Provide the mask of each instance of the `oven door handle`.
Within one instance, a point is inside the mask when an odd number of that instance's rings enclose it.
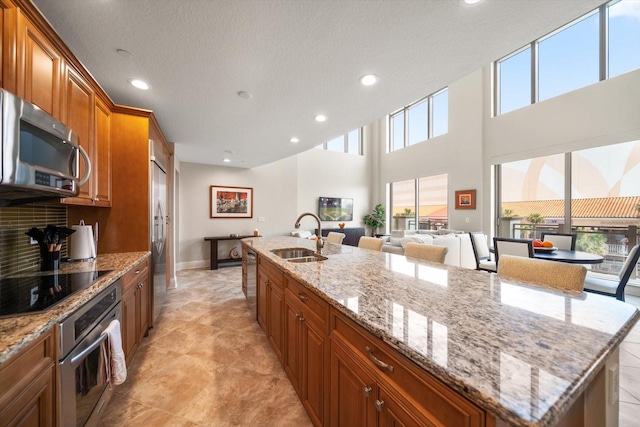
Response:
[[[96,349],[100,344],[108,338],[108,334],[102,334],[99,338],[88,347],[81,352],[77,355],[73,356],[70,361],[72,367],[76,365],[90,353]]]

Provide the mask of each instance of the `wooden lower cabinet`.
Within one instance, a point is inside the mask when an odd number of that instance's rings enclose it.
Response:
[[[56,426],[56,408],[55,373],[56,365],[52,331],[49,331],[1,366],[0,374],[0,426]]]
[[[310,314],[308,307],[289,291],[292,279],[286,278],[287,288],[285,292],[285,357],[284,362],[285,370],[294,388],[298,394],[312,422],[316,426],[326,425],[326,420],[328,415],[329,367],[329,340],[327,332],[323,325],[319,325]]]
[[[282,289],[274,283],[272,281],[267,289],[268,317],[268,337],[276,355],[281,362],[283,362],[284,336],[284,297]]]
[[[135,266],[122,277],[122,312],[123,348],[127,365],[130,363],[142,339],[148,334],[150,313],[149,258],[148,258]]]
[[[378,338],[374,336],[295,279],[285,274],[275,265],[258,256],[258,319],[314,426],[368,427],[397,426],[429,426],[480,427],[488,424],[485,412],[432,376]]]
[[[377,422],[377,413],[373,403],[375,398],[374,391],[376,384],[375,379],[338,344],[332,341],[331,346],[331,404],[330,426],[352,426],[375,427]]]

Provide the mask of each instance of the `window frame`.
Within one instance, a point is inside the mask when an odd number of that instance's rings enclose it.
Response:
[[[599,14],[598,17],[598,47],[599,75],[598,83],[609,78],[609,8],[622,0],[612,0],[601,5],[551,32],[540,37],[493,62],[492,67],[493,77],[492,81],[493,87],[492,93],[493,99],[491,103],[492,111],[492,117],[496,117],[540,102],[539,97],[539,44],[544,41],[549,39],[595,14]],[[502,94],[500,82],[501,70],[501,63],[529,48],[531,49],[531,79],[530,83],[531,103],[515,110],[511,110],[505,113],[500,113],[501,107],[500,102]],[[566,91],[546,99],[550,99],[583,88],[583,87]]]
[[[389,153],[403,149],[413,145],[419,144],[434,138],[433,133],[434,124],[433,121],[434,97],[447,92],[447,105],[449,105],[448,100],[448,91],[449,87],[445,86],[439,90],[415,101],[391,113],[387,116],[388,140],[387,149]],[[426,101],[427,115],[426,119],[427,123],[427,136],[425,140],[409,144],[409,110]],[[394,148],[394,136],[395,132],[394,123],[394,118],[400,114],[404,114],[403,127],[403,144],[398,148]],[[447,107],[447,120],[449,115],[449,111]],[[443,135],[448,134],[448,125],[447,130]]]

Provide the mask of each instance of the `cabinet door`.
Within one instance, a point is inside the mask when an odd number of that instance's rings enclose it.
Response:
[[[18,59],[17,80],[17,95],[37,105],[42,109],[56,118],[61,119],[60,114],[61,99],[60,99],[63,64],[62,57],[53,46],[48,42],[43,34],[19,12],[18,17],[18,24],[17,55]]]
[[[39,375],[19,396],[0,412],[0,425],[9,427],[18,426],[34,426],[51,427],[55,425],[54,398],[54,381],[55,375],[53,365]]]
[[[428,423],[428,424],[421,423],[407,408],[402,405],[394,398],[392,393],[388,392],[383,386],[378,386],[378,398],[374,403],[375,406],[378,412],[379,427],[398,427],[421,426],[426,425],[432,427],[436,427],[435,424]]]
[[[71,68],[67,67],[65,83],[65,100],[64,98],[65,110],[63,116],[63,122],[77,134],[79,144],[87,153],[91,161],[93,167],[96,157],[94,147],[94,92],[84,79]],[[94,169],[91,174],[91,178],[81,187],[78,197],[64,200],[65,203],[92,205],[94,204],[95,182],[96,172]],[[79,166],[80,171],[79,176],[81,180],[86,174],[86,168],[83,159],[80,159]]]
[[[138,341],[141,341],[147,334],[149,328],[150,310],[150,288],[148,278],[148,270],[144,271],[145,276],[141,280],[138,286],[139,302],[139,313],[138,311],[140,328],[138,331]]]
[[[374,379],[351,357],[336,343],[331,343],[331,404],[331,427],[348,427],[352,426],[375,427],[377,415],[373,402],[376,385]]]
[[[111,207],[111,111],[100,99],[96,97],[95,104],[95,153],[93,166],[95,177],[94,181],[96,190],[94,197],[95,206]]]
[[[137,293],[137,288],[132,286],[125,291],[122,297],[122,312],[123,348],[127,365],[129,364],[137,348],[137,333],[138,329],[137,322],[137,300],[140,299],[136,297]]]
[[[285,347],[284,368],[290,381],[300,398],[302,397],[300,388],[301,384],[300,376],[301,374],[301,316],[300,312],[295,305],[289,303],[289,299],[285,296]]]
[[[284,334],[284,296],[282,290],[272,283],[268,287],[268,324],[267,328],[269,341],[270,341],[274,351],[281,363],[283,362]]]
[[[325,425],[326,411],[328,402],[326,402],[326,395],[328,391],[328,384],[329,378],[327,365],[329,360],[329,342],[327,334],[320,328],[316,327],[313,322],[306,320],[303,312],[303,316],[300,320],[302,325],[302,402],[314,425],[319,426]]]
[[[267,276],[258,269],[257,296],[257,321],[262,328],[267,334],[267,296],[269,284],[269,280]]]

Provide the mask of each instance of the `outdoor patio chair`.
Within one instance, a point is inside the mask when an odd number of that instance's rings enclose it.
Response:
[[[637,264],[640,257],[640,245],[635,245],[630,251],[622,267],[618,276],[619,280],[618,282],[599,278],[589,277],[585,278],[585,291],[613,297],[621,301],[625,301],[625,288]]]
[[[577,235],[572,233],[571,234],[555,233],[541,233],[541,241],[551,241],[556,248],[566,250],[575,250],[576,240]]]

